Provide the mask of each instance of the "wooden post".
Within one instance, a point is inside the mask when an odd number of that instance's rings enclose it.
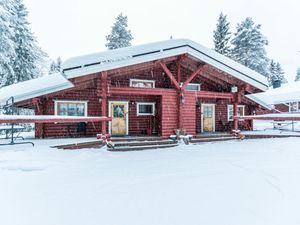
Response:
[[[236,131],[237,133],[238,127],[238,117],[237,119],[238,113],[238,103],[235,99],[235,102],[233,104],[233,114],[234,128],[233,127],[235,133]]]
[[[178,117],[178,127],[179,129],[183,129],[184,128],[183,125],[183,113],[184,101],[183,103],[184,99],[184,91],[180,90],[182,91],[177,92],[179,93],[178,96],[178,110],[179,108]]]
[[[234,128],[233,128],[235,132],[235,134],[238,130],[238,120],[239,122],[238,113],[238,105],[241,100],[241,92],[237,92],[234,99],[233,106],[233,116]]]
[[[103,71],[102,73],[101,71],[101,86],[102,90],[101,101],[101,116],[103,116],[107,117],[107,107],[108,103],[107,98],[108,90],[108,86],[107,71]],[[102,122],[101,127],[101,131],[103,135],[107,134],[107,129],[106,122]]]
[[[44,111],[42,100],[38,98],[34,98],[33,97],[32,102],[35,107],[35,115],[43,115],[43,109]],[[35,124],[35,137],[40,139],[43,138],[44,138],[44,124],[42,123],[38,123],[40,124]]]
[[[180,129],[184,128],[183,127],[183,120],[182,116],[183,112],[183,106],[181,100],[182,97],[184,97],[183,92],[181,89],[179,92],[178,90],[178,116],[177,127]],[[181,80],[181,68],[180,64],[181,58],[177,61],[177,81],[180,86]]]

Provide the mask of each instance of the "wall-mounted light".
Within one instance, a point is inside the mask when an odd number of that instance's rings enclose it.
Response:
[[[231,87],[231,92],[234,93],[238,92],[238,87],[234,85]]]

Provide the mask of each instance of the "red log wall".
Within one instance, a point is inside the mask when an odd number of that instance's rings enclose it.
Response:
[[[109,100],[107,101],[128,101],[129,114],[128,115],[129,121],[128,126],[129,134],[132,135],[139,135],[146,134],[147,129],[151,128],[155,130],[155,131],[159,131],[160,125],[159,127],[160,115],[159,109],[160,101],[160,97],[158,96],[121,96],[113,95],[107,99]],[[147,116],[145,115],[141,116],[137,116],[137,103],[140,102],[152,102],[156,103],[156,116]]]

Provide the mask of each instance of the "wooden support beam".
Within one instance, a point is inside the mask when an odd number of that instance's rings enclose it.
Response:
[[[162,67],[164,71],[170,79],[173,84],[175,85],[176,89],[180,90],[180,86],[175,78],[171,72],[167,67],[165,63],[161,62],[159,62],[160,66]]]
[[[234,119],[233,117],[234,122],[234,126],[233,127],[235,128],[233,128],[236,133],[238,129],[238,103],[236,100],[233,104],[233,115]]]
[[[225,99],[234,100],[235,96],[234,94],[230,93],[217,92],[205,91],[200,91],[196,92],[197,99],[198,98],[208,98],[221,99]]]
[[[215,84],[223,86],[227,86],[229,84],[225,82],[224,81],[217,78],[213,76],[209,75],[209,73],[201,71],[200,70],[201,77],[202,77],[206,79],[210,82],[214,82]],[[181,63],[181,65],[182,67],[190,70],[190,68],[189,68],[184,64]],[[196,70],[197,68],[198,67],[193,68]]]
[[[170,94],[174,93],[178,92],[177,91],[173,89],[155,88],[146,88],[128,87],[111,87],[110,92],[111,90],[111,95],[138,95],[155,96],[159,96],[170,93]]]
[[[196,69],[197,70],[193,72],[189,77],[183,84],[181,88],[183,91],[187,85],[195,78],[202,69],[203,67],[203,65],[201,65]]]
[[[241,92],[237,92],[236,94],[235,92],[235,97],[233,103],[233,118],[234,128],[233,128],[236,133],[238,130],[238,120],[239,122],[238,115],[238,104],[240,103],[241,99]]]
[[[179,91],[174,90],[174,89],[154,88],[145,88],[125,87],[111,87],[111,94],[114,95],[141,95],[156,96],[160,96],[166,94],[166,95],[171,94],[173,94]],[[201,98],[208,98],[221,99],[225,99],[234,100],[235,95],[233,93],[223,92],[202,91],[197,91],[199,92],[195,92],[196,97]]]

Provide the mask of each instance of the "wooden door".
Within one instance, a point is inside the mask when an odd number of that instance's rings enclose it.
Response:
[[[202,111],[201,109],[202,117],[202,132],[214,132],[215,130],[215,105],[213,104],[202,104]]]
[[[112,119],[110,129],[111,127],[111,135],[115,135],[120,136],[129,134],[128,133],[128,109],[128,103],[126,102],[110,102],[110,115]]]

